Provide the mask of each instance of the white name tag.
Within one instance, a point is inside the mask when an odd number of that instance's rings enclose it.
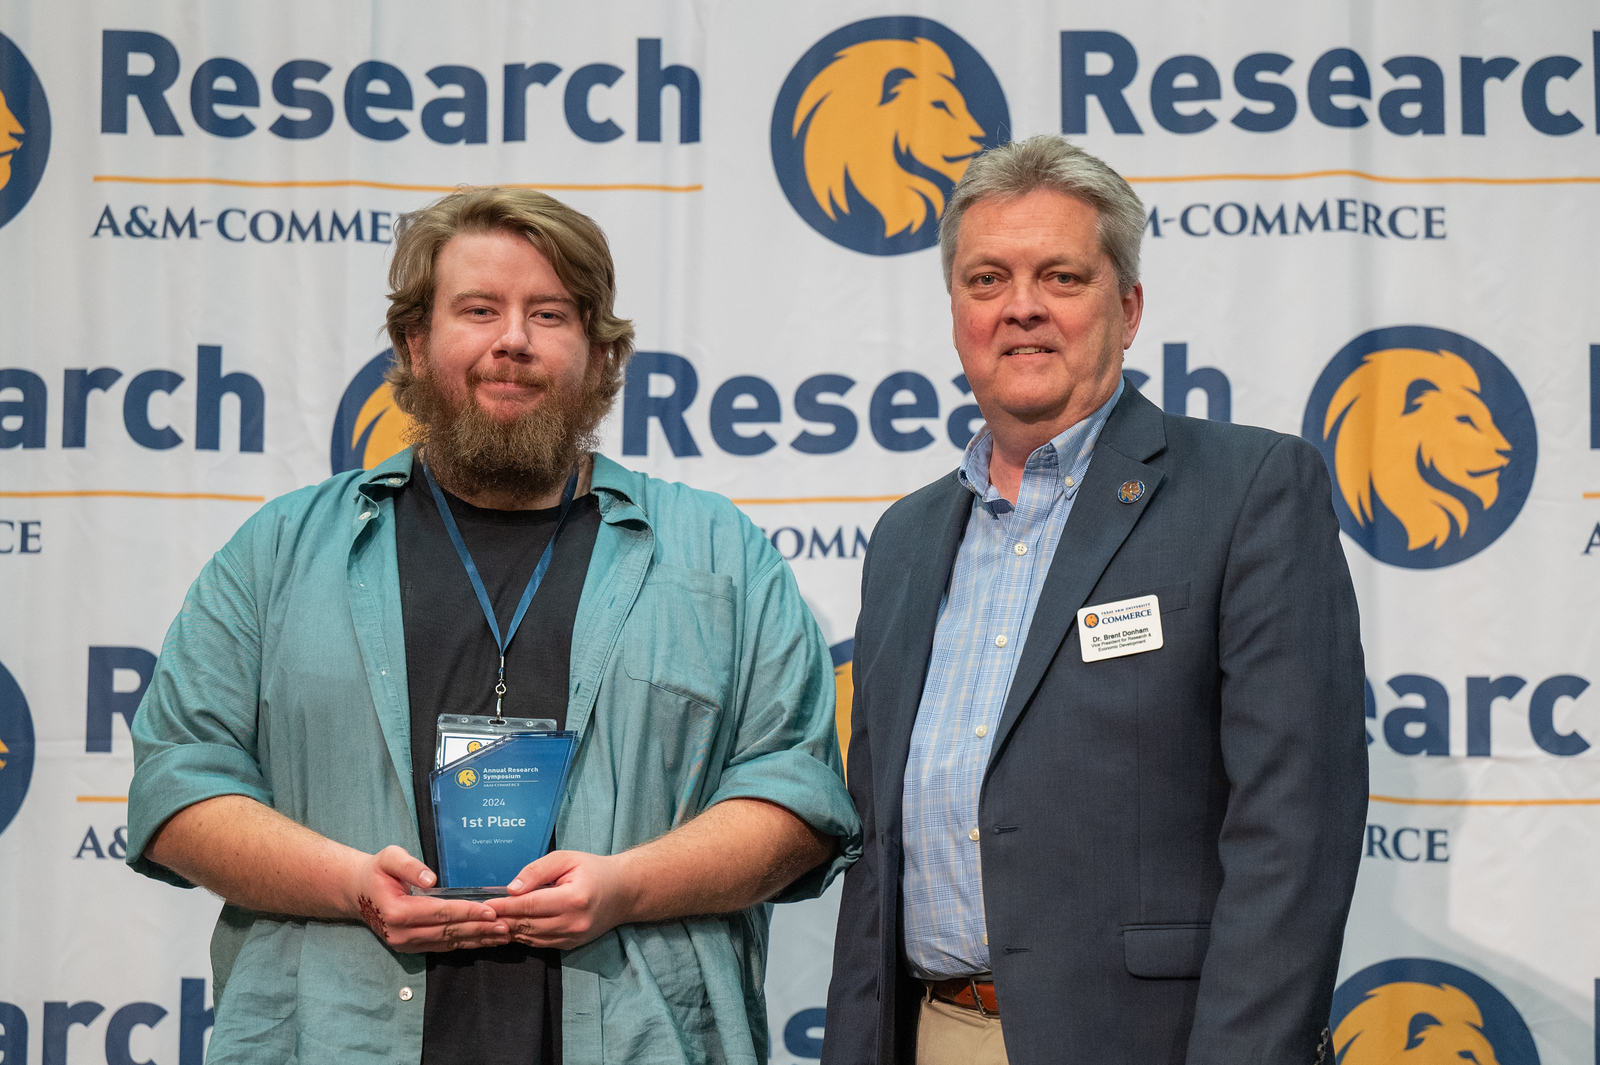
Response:
[[[1083,662],[1091,662],[1154,650],[1164,646],[1158,598],[1155,594],[1082,608],[1077,614]]]

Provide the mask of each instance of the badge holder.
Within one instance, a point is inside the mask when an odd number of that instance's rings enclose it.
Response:
[[[478,715],[441,714],[437,717],[435,770],[456,761],[503,737],[522,733],[555,731],[558,723],[551,719],[535,719]]]
[[[579,738],[575,731],[534,731],[523,728],[494,737],[471,753],[446,762],[430,774],[440,880],[436,887],[412,890],[416,893],[442,897],[480,899],[508,895],[507,885],[527,864],[546,854]],[[479,739],[457,740],[467,745]],[[441,724],[441,744],[446,743]],[[450,728],[463,725],[458,719]]]

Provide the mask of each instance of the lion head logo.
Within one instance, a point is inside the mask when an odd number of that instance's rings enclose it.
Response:
[[[1470,521],[1466,504],[1456,496],[1427,482],[1427,470],[1477,497],[1487,510],[1499,496],[1498,475],[1508,463],[1512,448],[1481,397],[1479,377],[1466,361],[1452,352],[1396,348],[1370,353],[1337,390],[1325,416],[1323,435],[1328,439],[1337,429],[1336,464],[1339,485],[1349,508],[1364,525],[1372,523],[1374,493],[1406,528],[1409,550],[1428,545],[1441,548],[1452,536],[1465,534]]]
[[[1402,957],[1376,962],[1347,977],[1334,992],[1330,1016],[1334,1061],[1346,1065],[1540,1065],[1539,1051],[1519,1010],[1498,988],[1473,971],[1432,958]]]
[[[1496,540],[1514,522],[1530,492],[1539,450],[1532,409],[1515,376],[1499,358],[1469,337],[1428,326],[1394,326],[1370,330],[1346,344],[1325,367],[1308,399],[1301,434],[1320,450],[1336,489],[1333,500],[1343,531],[1379,561],[1409,568],[1439,568],[1470,558]]]
[[[18,812],[28,792],[35,761],[35,736],[28,702],[20,686],[4,665],[0,663],[0,833],[4,832]]]
[[[12,155],[24,145],[20,138],[26,132],[6,103],[4,92],[0,90],[0,189],[9,184],[12,174]]]
[[[884,237],[919,229],[942,214],[946,189],[960,179],[970,159],[982,148],[983,132],[954,83],[954,65],[940,46],[921,37],[911,40],[871,40],[847,47],[807,87],[793,120],[793,135],[804,138],[805,171],[812,195],[831,219],[849,211],[851,187],[882,215]],[[950,182],[944,187],[921,173],[932,169]]]
[[[851,716],[854,684],[853,677],[853,638],[829,647],[834,668],[836,699],[836,730],[842,762],[846,762],[851,734]]]
[[[51,120],[44,88],[26,57],[10,38],[0,33],[0,226],[4,226],[23,209],[42,180],[51,145]]]
[[[457,774],[456,779],[459,787],[469,789],[475,786],[478,782],[478,775],[475,770],[468,768],[463,768]]]
[[[775,106],[772,127],[773,159],[784,191],[799,214],[818,231],[849,248],[871,254],[897,254],[933,245],[949,193],[975,155],[1002,140],[1008,120],[1003,96],[991,70],[970,45],[939,23],[917,17],[870,18],[835,31],[810,48],[789,74]]]
[[[358,413],[353,428],[352,446],[361,445],[363,467],[370,469],[405,448],[405,434],[410,421],[409,416],[396,407],[392,390],[386,383],[371,393]]]
[[[369,361],[357,374],[345,391],[334,423],[331,453],[331,463],[334,474],[353,469],[371,469],[401,451],[405,446],[412,419],[395,405],[393,391],[383,377],[392,360],[392,353],[387,350]]]
[[[1480,1065],[1502,1065],[1485,1034],[1483,1014],[1472,998],[1455,986],[1410,982],[1393,982],[1374,989],[1342,1019],[1332,1037],[1339,1065],[1461,1065],[1465,1062]]]

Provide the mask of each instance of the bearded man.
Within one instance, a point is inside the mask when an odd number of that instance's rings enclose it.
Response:
[[[397,404],[415,420],[414,446],[371,470],[350,472],[268,503],[205,567],[169,633],[133,729],[137,769],[130,793],[128,862],[139,872],[183,886],[202,885],[226,900],[212,943],[215,1013],[210,1062],[765,1062],[768,1037],[761,987],[770,901],[815,896],[859,850],[859,824],[843,786],[833,729],[833,677],[827,649],[782,559],[727,499],[634,474],[594,452],[595,430],[620,388],[634,330],[613,313],[614,273],[604,235],[590,219],[536,191],[481,188],[454,193],[398,224],[388,319]],[[478,901],[412,894],[439,882],[429,779],[440,713],[483,715],[500,705],[508,716],[549,719],[581,736],[549,854],[530,859],[504,896]]]

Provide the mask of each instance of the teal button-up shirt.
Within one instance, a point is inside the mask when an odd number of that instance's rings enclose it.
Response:
[[[834,730],[834,683],[828,650],[786,564],[744,516],[725,498],[645,477],[596,455],[592,482],[602,519],[574,626],[567,723],[582,736],[556,832],[567,849],[610,855],[650,840],[721,800],[752,797],[780,804],[839,842],[839,856],[790,887],[784,900],[814,896],[859,854],[862,830],[843,783]],[[372,470],[347,473],[270,502],[204,567],[169,632],[133,728],[137,770],[130,790],[128,863],[140,872],[187,887],[187,882],[143,856],[152,835],[175,811],[219,794],[245,794],[328,837],[369,853],[395,843],[420,857],[410,758],[409,709],[392,500],[412,474],[408,450]],[[393,952],[363,925],[248,912],[225,905],[212,942],[216,1011],[208,1062],[387,1062],[420,1060],[425,997],[424,955]],[[565,1062],[766,1062],[768,1045],[763,988],[770,907],[759,905],[737,913],[622,926],[563,957],[562,1041]]]

